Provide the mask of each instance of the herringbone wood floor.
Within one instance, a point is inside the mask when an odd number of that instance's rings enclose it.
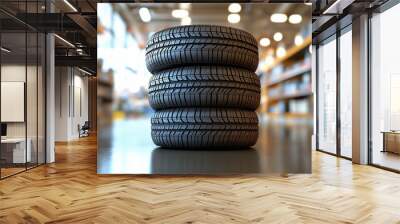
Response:
[[[400,223],[400,175],[368,166],[351,165],[351,162],[318,152],[313,152],[313,175],[289,175],[289,177],[268,176],[212,177],[156,177],[134,176],[96,176],[96,141],[94,137],[67,144],[57,144],[57,163],[40,167],[7,179],[0,181],[0,223],[173,223],[381,223]]]

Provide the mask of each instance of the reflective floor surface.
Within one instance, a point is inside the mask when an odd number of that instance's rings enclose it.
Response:
[[[373,164],[374,164],[378,165],[392,169],[396,170],[400,170],[400,155],[395,153],[387,152],[383,152],[379,150],[375,150],[373,153],[373,158],[372,156]]]
[[[186,175],[195,174],[251,174],[274,173],[311,173],[311,145],[312,123],[307,119],[284,119],[260,117],[260,129],[258,142],[252,148],[248,148],[231,150],[227,149],[221,150],[198,150],[164,149],[158,147],[152,142],[151,135],[150,119],[146,118],[115,121],[111,130],[99,130],[104,133],[109,132],[112,138],[99,139],[97,161],[97,173],[102,174],[182,174]]]

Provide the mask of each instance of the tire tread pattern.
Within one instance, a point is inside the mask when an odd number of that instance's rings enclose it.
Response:
[[[173,69],[165,70],[153,76],[150,81],[149,94],[149,101],[151,106],[155,109],[161,109],[181,107],[224,107],[248,109],[255,109],[259,106],[260,100],[260,81],[256,74],[247,70],[229,67],[203,66],[194,66],[190,67],[180,67]]]
[[[174,27],[158,32],[151,37],[146,47],[146,65],[149,71],[153,73],[163,70],[179,66],[192,65],[219,65],[239,67],[247,69],[251,71],[256,71],[258,64],[258,46],[256,41],[252,35],[244,31],[233,28],[209,25],[194,25],[192,26]]]
[[[169,28],[160,31],[154,34],[149,41],[147,45],[150,45],[164,41],[173,39],[194,37],[201,38],[212,38],[214,39],[221,38],[233,40],[239,40],[247,43],[257,47],[257,42],[255,38],[249,33],[245,31],[230,27],[226,27],[214,25],[191,25],[187,26],[181,26]]]
[[[151,120],[152,126],[152,138],[155,144],[163,147],[172,148],[202,148],[206,147],[211,148],[232,147],[230,148],[246,147],[254,145],[258,137],[258,121],[257,114],[253,111],[234,109],[212,108],[180,108],[178,109],[172,109],[157,111],[153,116]]]

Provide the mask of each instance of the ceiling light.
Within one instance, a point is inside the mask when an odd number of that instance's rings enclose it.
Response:
[[[340,8],[341,2],[343,0],[336,0],[338,1],[334,1],[333,4],[331,4],[325,11],[324,10],[322,14],[327,14],[335,12],[338,14],[339,14],[338,9],[338,4]],[[349,2],[351,2],[350,0]]]
[[[78,71],[79,70],[84,73],[88,75],[93,75],[91,73],[78,67]]]
[[[312,54],[312,45],[310,45],[309,48],[309,53]]]
[[[289,22],[292,24],[297,24],[301,23],[302,19],[302,16],[298,14],[292,14],[294,15],[290,15],[289,18]]]
[[[277,23],[283,23],[287,21],[287,15],[282,13],[275,13],[273,14],[272,14],[270,18],[272,22]]]
[[[234,24],[240,22],[240,15],[238,14],[229,14],[227,20],[228,18],[228,22]]]
[[[78,10],[69,2],[67,1],[69,0],[64,0],[64,3],[68,5],[73,11],[78,12]]]
[[[1,47],[1,49],[0,47],[1,51],[3,51],[7,53],[10,53],[12,51],[4,47]]]
[[[308,2],[304,3],[304,4],[308,6],[312,6],[312,2]]]
[[[241,5],[237,3],[231,3],[228,8],[228,11],[231,13],[239,13],[241,10]]]
[[[273,35],[273,39],[277,42],[281,41],[283,38],[283,34],[281,32],[277,32]]]
[[[176,18],[184,18],[189,16],[189,12],[187,10],[183,9],[176,9],[172,11],[172,16]]]
[[[286,50],[283,46],[279,46],[277,49],[276,53],[277,57],[279,57],[280,58],[285,56],[286,54]]]
[[[56,34],[53,35],[63,42],[71,47],[75,48],[75,45],[74,45],[65,39],[60,36]]]
[[[191,18],[189,17],[184,17],[186,18],[182,18],[181,21],[181,25],[191,25]]]
[[[296,46],[298,46],[302,44],[303,44],[304,40],[302,36],[298,34],[298,35],[295,36],[294,42]]]
[[[271,42],[269,38],[263,37],[265,38],[261,38],[260,41],[260,45],[264,47],[265,47],[269,46]]]
[[[142,7],[144,8],[140,8],[139,11],[139,15],[142,21],[147,23],[148,22],[152,21],[151,20],[151,16],[150,12],[148,8]]]

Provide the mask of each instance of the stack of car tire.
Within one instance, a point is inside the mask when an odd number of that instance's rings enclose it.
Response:
[[[150,81],[149,92],[149,103],[156,111],[151,120],[152,138],[156,145],[169,148],[210,148],[233,147],[246,147],[254,145],[258,137],[258,118],[254,110],[259,106],[260,96],[260,81],[255,72],[258,65],[258,46],[254,37],[249,33],[234,28],[210,25],[193,25],[169,28],[156,33],[149,40],[146,49],[146,64],[148,69],[153,75]]]

